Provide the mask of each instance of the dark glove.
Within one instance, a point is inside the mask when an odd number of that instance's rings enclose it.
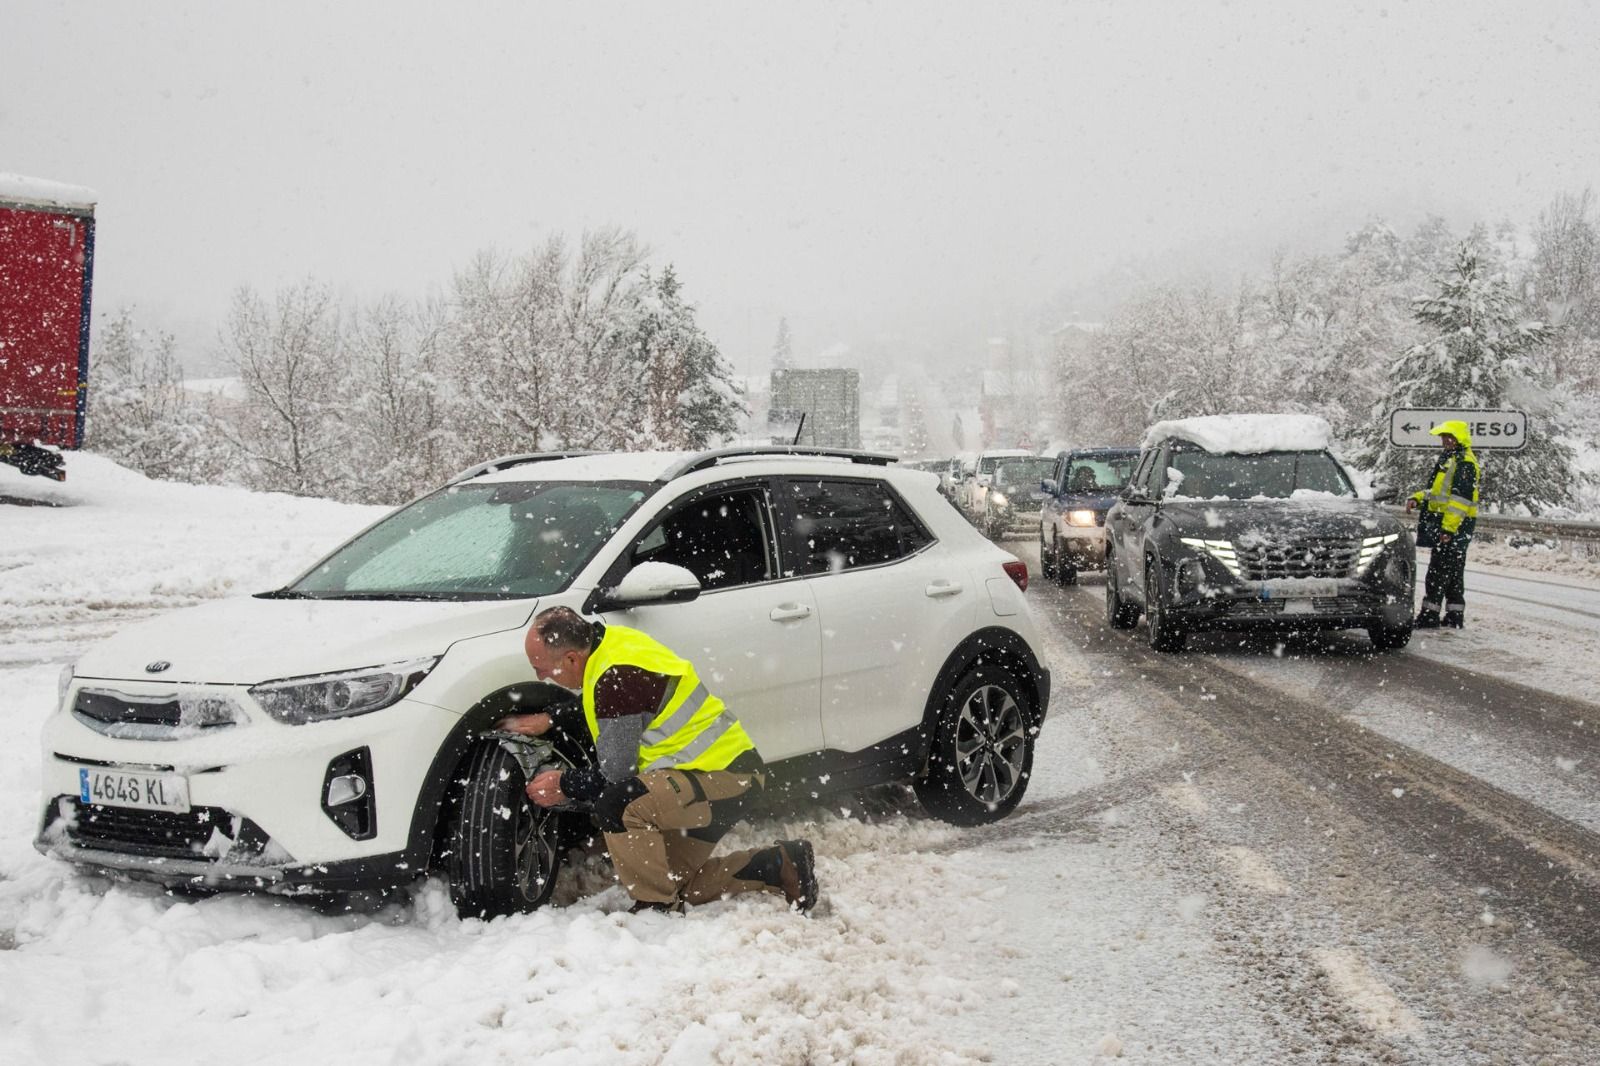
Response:
[[[646,794],[648,790],[640,778],[636,776],[607,786],[595,802],[593,808],[595,821],[603,831],[617,833],[626,830],[621,818],[625,808],[636,799]]]

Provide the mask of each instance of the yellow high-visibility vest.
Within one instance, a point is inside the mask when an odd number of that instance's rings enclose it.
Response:
[[[1478,517],[1479,488],[1481,481],[1481,466],[1470,448],[1460,446],[1450,456],[1444,467],[1437,472],[1428,491],[1415,493],[1413,498],[1425,503],[1428,511],[1442,514],[1441,525],[1444,531],[1454,534],[1459,531],[1464,520]],[[1452,491],[1458,464],[1463,461],[1473,466],[1473,488],[1471,498],[1454,495]]]
[[[592,738],[598,740],[599,726],[595,711],[595,684],[613,666],[632,666],[677,679],[670,696],[640,738],[639,772],[666,769],[711,771],[724,769],[739,755],[754,748],[754,743],[733,714],[701,683],[692,664],[641,631],[611,624],[587,661],[583,680],[582,707]]]

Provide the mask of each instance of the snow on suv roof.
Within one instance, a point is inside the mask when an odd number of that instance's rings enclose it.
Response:
[[[1278,451],[1315,451],[1331,449],[1332,437],[1330,425],[1320,416],[1297,414],[1230,414],[1164,421],[1151,425],[1144,435],[1143,447],[1152,447],[1169,438],[1178,438],[1190,441],[1209,452],[1251,454]]]

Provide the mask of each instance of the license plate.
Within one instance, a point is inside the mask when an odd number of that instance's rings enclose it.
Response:
[[[1261,584],[1259,595],[1261,600],[1289,600],[1336,596],[1338,592],[1338,584],[1336,580],[1318,579],[1287,579]]]
[[[82,803],[108,806],[187,813],[190,809],[187,778],[181,775],[154,774],[99,767],[79,767],[79,798]]]

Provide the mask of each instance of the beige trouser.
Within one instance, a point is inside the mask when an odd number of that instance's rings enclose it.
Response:
[[[725,804],[737,809],[735,801],[761,782],[757,774],[722,771],[694,771],[660,770],[639,775],[648,792],[627,804],[622,813],[623,832],[604,834],[620,883],[634,900],[649,902],[699,904],[751,891],[782,892],[782,888],[757,880],[740,880],[735,876],[759,849],[738,852],[710,861],[716,842],[738,817],[718,816],[713,805]]]

